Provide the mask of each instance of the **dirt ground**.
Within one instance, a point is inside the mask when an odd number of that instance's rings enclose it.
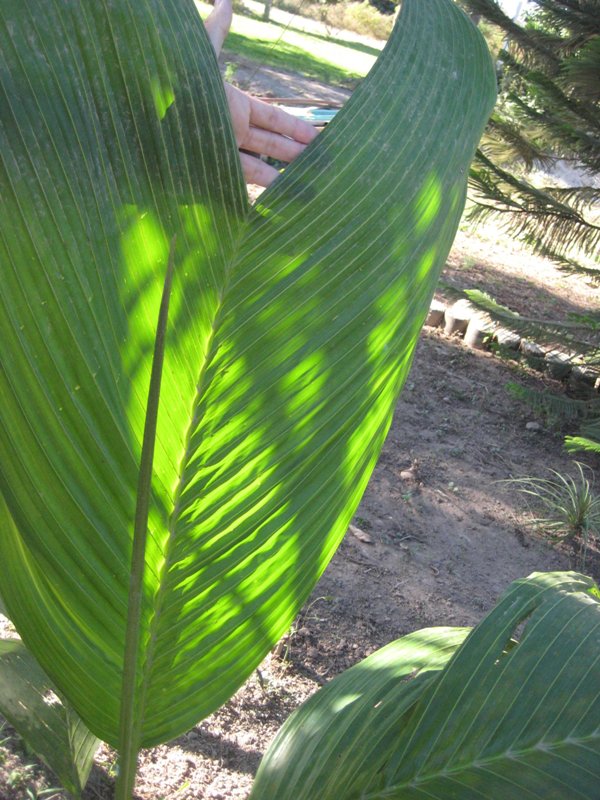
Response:
[[[549,467],[562,472],[572,472],[572,461],[562,447],[563,430],[554,428],[506,392],[507,381],[518,381],[537,387],[551,380],[489,353],[469,350],[460,339],[448,337],[439,329],[425,329],[421,337],[414,364],[398,406],[388,439],[351,529],[289,635],[226,706],[176,741],[143,753],[135,795],[138,800],[223,800],[246,798],[262,753],[290,712],[327,680],[384,644],[413,630],[432,625],[471,625],[477,623],[512,581],[536,571],[569,569],[575,565],[573,555],[552,545],[527,525],[527,511],[521,496],[501,482],[513,476],[544,476]],[[562,319],[571,311],[598,310],[598,289],[561,272],[547,262],[527,254],[493,231],[487,235],[460,232],[443,277],[461,288],[483,288],[515,310]],[[0,736],[0,800],[26,800],[28,787],[38,790],[54,786],[54,779],[25,754],[8,725]],[[102,747],[85,794],[86,800],[109,800],[114,782],[114,754]],[[586,570],[599,577],[598,562],[592,552]],[[531,421],[540,423],[535,431],[525,427]],[[62,799],[61,793],[48,793],[47,798]]]

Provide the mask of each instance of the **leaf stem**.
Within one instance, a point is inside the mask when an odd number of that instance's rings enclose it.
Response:
[[[129,587],[129,598],[126,633],[121,700],[119,738],[119,767],[115,793],[116,800],[129,800],[133,792],[137,768],[142,712],[135,708],[138,691],[138,667],[145,559],[149,511],[152,492],[152,473],[167,325],[174,267],[176,236],[171,239],[167,269],[160,307],[155,341],[142,445],[137,495]]]

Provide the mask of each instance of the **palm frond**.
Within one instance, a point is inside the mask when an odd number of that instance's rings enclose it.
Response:
[[[581,428],[581,432],[583,436],[596,439],[600,441],[600,416],[595,418],[591,419],[582,424]]]

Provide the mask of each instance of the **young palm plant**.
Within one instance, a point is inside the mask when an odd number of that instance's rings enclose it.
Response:
[[[451,0],[406,0],[397,27],[375,68],[334,121],[253,207],[249,207],[216,59],[192,0],[146,0],[86,3],[8,1],[0,4],[0,262],[2,266],[0,477],[0,592],[22,639],[58,691],[93,734],[119,750],[118,799],[132,794],[138,750],[175,737],[225,702],[287,629],[343,537],[380,451],[437,280],[463,210],[468,168],[496,93],[489,53],[477,31]]]

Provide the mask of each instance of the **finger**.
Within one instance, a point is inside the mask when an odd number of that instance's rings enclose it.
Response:
[[[279,172],[274,168],[259,159],[244,153],[240,153],[240,159],[243,173],[246,183],[256,184],[260,186],[267,187],[279,176]]]
[[[287,162],[293,161],[307,146],[282,135],[258,128],[250,127],[244,140],[243,147],[254,152]]]
[[[254,98],[250,98],[250,121],[251,125],[281,134],[304,144],[310,143],[317,136],[317,131],[312,125],[289,114],[276,106],[265,103]]]
[[[231,0],[215,0],[213,9],[204,22],[207,33],[217,56],[219,55],[224,41],[229,31],[232,20],[233,13]]]
[[[249,126],[250,108],[250,98],[244,93],[230,84],[225,83],[225,90],[234,132],[235,137],[238,147],[242,145],[247,135]]]

